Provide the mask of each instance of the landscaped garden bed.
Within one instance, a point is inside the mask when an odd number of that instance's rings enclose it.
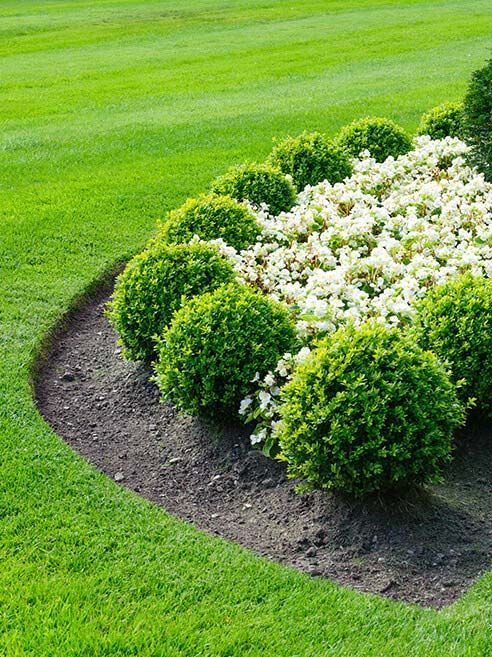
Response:
[[[315,575],[324,575],[365,590],[437,607],[453,599],[488,565],[492,526],[488,514],[492,478],[487,476],[492,392],[492,191],[489,163],[489,114],[492,62],[474,75],[464,106],[449,104],[427,113],[414,140],[390,120],[369,117],[344,127],[334,141],[317,132],[277,142],[266,162],[237,165],[213,182],[211,190],[170,213],[147,248],[130,262],[119,277],[104,314],[100,301],[89,306],[62,336],[41,377],[39,402],[47,417],[93,462],[122,482],[198,525]]]

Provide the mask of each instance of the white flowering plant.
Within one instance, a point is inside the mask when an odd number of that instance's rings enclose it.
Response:
[[[251,441],[270,455],[275,449],[275,437],[281,388],[291,379],[297,365],[304,360],[318,339],[346,325],[360,325],[371,319],[390,327],[407,325],[415,315],[415,304],[430,288],[464,272],[485,276],[492,275],[492,185],[466,162],[468,146],[457,138],[434,140],[427,136],[416,137],[411,152],[377,163],[367,152],[353,162],[353,176],[333,185],[326,182],[304,189],[298,196],[296,205],[289,211],[272,217],[266,207],[255,208],[261,233],[255,244],[240,252],[218,241],[221,252],[230,258],[239,279],[289,307],[294,318],[301,348],[298,354],[285,354],[271,372],[255,382],[256,391],[242,401],[239,411],[245,421],[257,423]]]

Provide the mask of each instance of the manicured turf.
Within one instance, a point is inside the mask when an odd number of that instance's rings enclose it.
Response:
[[[234,162],[266,155],[273,136],[315,127],[333,133],[341,124],[363,114],[384,114],[413,130],[422,111],[441,101],[460,99],[470,72],[488,56],[492,26],[491,0],[187,0],[182,2],[122,0],[1,0],[0,5],[0,169],[0,344],[0,655],[61,657],[121,655],[176,657],[317,657],[484,656],[492,654],[492,578],[486,574],[458,604],[438,614],[352,592],[263,561],[235,546],[204,535],[116,486],[76,457],[37,415],[30,389],[30,371],[45,334],[78,295],[112,263],[138,250],[153,231],[154,220],[187,196],[205,188],[212,177]]]

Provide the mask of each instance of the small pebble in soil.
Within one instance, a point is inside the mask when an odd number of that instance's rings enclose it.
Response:
[[[389,580],[381,585],[381,588],[379,589],[381,593],[385,593],[385,592],[389,591],[389,589],[393,587],[396,583],[394,580]]]
[[[318,577],[323,575],[323,571],[319,568],[317,567],[313,567],[315,568],[312,568],[308,571],[310,575],[314,577]]]
[[[114,480],[117,482],[121,481],[125,479],[124,473],[120,471],[118,472],[116,472],[114,476]]]

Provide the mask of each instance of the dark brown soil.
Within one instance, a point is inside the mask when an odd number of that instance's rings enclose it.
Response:
[[[428,496],[412,502],[354,503],[326,493],[296,494],[293,482],[286,480],[284,467],[250,448],[244,427],[233,426],[218,432],[196,419],[180,416],[171,405],[159,403],[159,396],[144,367],[123,361],[116,345],[116,335],[102,314],[107,292],[90,301],[87,306],[73,315],[66,328],[54,336],[52,351],[40,370],[36,384],[39,409],[59,434],[78,452],[110,477],[202,529],[239,543],[259,554],[317,576],[323,576],[358,590],[378,593],[391,598],[439,608],[452,602],[478,577],[492,565],[492,427],[484,426],[468,429],[444,484],[430,490]]]

